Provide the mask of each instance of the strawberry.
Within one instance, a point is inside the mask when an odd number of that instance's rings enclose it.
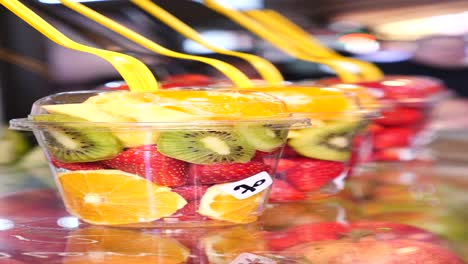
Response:
[[[372,155],[371,160],[378,161],[403,161],[412,160],[415,158],[413,153],[409,150],[405,149],[393,148],[389,149],[383,149],[375,151]]]
[[[257,150],[255,153],[254,157],[251,159],[255,161],[263,162],[265,158],[266,158],[270,155],[272,155],[271,151],[270,153],[266,152],[260,151]]]
[[[315,191],[319,189],[337,177],[345,170],[344,163],[340,162],[329,161],[313,159],[306,159],[302,158],[297,161],[297,165],[289,169],[285,173],[285,177],[288,182],[297,189],[301,191],[308,192]]]
[[[207,165],[191,164],[189,174],[189,182],[197,184],[214,184],[231,182],[240,180],[254,175],[263,171],[270,172],[270,167],[262,162],[256,161],[251,161],[247,163],[231,163],[213,164]]]
[[[424,116],[422,112],[418,110],[412,108],[404,107],[396,107],[388,111],[382,111],[382,117],[376,120],[375,122],[381,125],[388,126],[397,126],[412,125],[423,120]]]
[[[52,159],[51,162],[55,167],[72,171],[79,170],[99,170],[104,169],[106,168],[104,164],[100,162],[82,162],[68,163],[64,163],[54,159]]]
[[[414,136],[414,132],[410,129],[406,128],[389,128],[384,131],[379,133],[374,136],[374,147],[377,149],[381,149],[399,147],[403,147],[409,145],[412,137]]]
[[[384,93],[384,97],[390,99],[424,98],[441,92],[446,89],[442,83],[438,80],[434,78],[423,77],[390,75],[382,79],[377,81],[364,82],[356,83],[359,85],[383,91]]]
[[[385,130],[385,128],[377,124],[373,123],[368,126],[368,132],[372,133],[372,134],[381,132]]]
[[[277,170],[277,172],[281,173],[297,165],[297,161],[298,163],[300,159],[287,159],[283,158],[278,161]],[[305,157],[304,160],[306,160]]]
[[[185,200],[189,201],[196,200],[200,200],[208,188],[208,186],[198,185],[193,185],[189,186],[183,186],[172,189],[175,192],[182,196]]]
[[[294,201],[300,200],[304,200],[305,198],[305,194],[297,190],[288,183],[282,180],[276,179],[275,178],[272,185],[272,189],[270,193],[269,201],[272,202]]]
[[[198,86],[205,86],[210,84],[213,82],[211,78],[207,76],[199,74],[181,74],[177,75],[169,76],[162,84],[162,88],[168,89],[171,88],[177,87]]]
[[[138,175],[145,178],[149,179],[155,183],[161,185],[174,187],[184,185],[187,179],[188,165],[186,162],[165,156],[158,152],[154,145],[145,145],[139,147],[127,149],[115,157],[109,160],[103,161],[104,164],[109,167]]]
[[[286,145],[283,149],[283,153],[282,157],[287,158],[299,157],[300,156],[293,148],[288,145]]]

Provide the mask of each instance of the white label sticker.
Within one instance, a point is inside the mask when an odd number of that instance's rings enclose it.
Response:
[[[229,183],[222,187],[222,190],[227,193],[228,193],[238,199],[241,200],[248,198],[266,189],[273,183],[271,176],[266,172],[261,172],[257,174],[245,179],[235,182]]]
[[[273,260],[265,257],[249,253],[242,253],[233,260],[230,264],[276,264],[276,261]]]

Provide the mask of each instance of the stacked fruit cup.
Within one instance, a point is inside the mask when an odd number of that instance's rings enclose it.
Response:
[[[381,103],[382,107],[381,118],[376,119],[368,128],[366,135],[368,140],[372,141],[372,153],[361,162],[373,161],[402,161],[419,159],[427,157],[419,155],[427,144],[433,139],[434,133],[430,126],[432,110],[437,103],[451,96],[451,94],[440,80],[434,78],[422,76],[391,76],[391,75],[377,81],[370,81],[355,83],[370,91]],[[331,85],[336,84],[340,85],[338,79],[326,79],[316,82],[319,84]]]
[[[29,118],[11,120],[11,126],[15,129],[32,130],[48,159],[59,190],[68,212],[88,223],[100,225],[122,225],[140,227],[244,224],[256,221],[261,213],[271,187],[274,171],[291,126],[301,127],[308,124],[307,119],[291,117],[283,101],[267,94],[244,91],[209,91],[201,89],[184,90],[163,90],[155,92],[93,91],[61,93],[46,97],[35,102]]]
[[[334,88],[307,87],[291,84],[280,87],[259,87],[254,89],[274,96],[282,100],[287,104],[289,111],[298,117],[308,117],[311,121],[311,127],[290,131],[287,142],[277,168],[270,200],[272,202],[281,202],[320,198],[335,194],[344,187],[344,180],[347,176],[350,169],[351,147],[356,134],[367,121],[367,117],[363,112],[356,95]]]

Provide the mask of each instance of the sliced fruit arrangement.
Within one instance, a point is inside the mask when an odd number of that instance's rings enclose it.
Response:
[[[88,222],[93,224],[110,225],[118,225],[145,222],[150,222],[171,215],[181,208],[185,206],[187,202],[179,194],[172,192],[170,188],[155,184],[141,177],[118,170],[88,170],[82,171],[59,172],[57,175],[66,207],[71,213]]]
[[[34,116],[34,121],[57,123],[61,125],[52,125],[42,132],[43,142],[45,147],[53,158],[62,162],[90,162],[102,160],[116,156],[122,150],[122,146],[120,142],[110,131],[103,128],[96,132],[92,127],[87,127],[77,124],[86,120],[65,115],[57,114],[51,114],[47,115],[40,115]]]
[[[209,217],[213,219],[221,220],[236,223],[248,223],[255,222],[259,214],[258,210],[260,209],[263,202],[266,198],[266,192],[264,191],[256,194],[246,199],[240,200],[237,199],[231,195],[226,193],[223,190],[224,185],[220,184],[209,187],[200,202],[200,207],[198,211],[201,214]]]
[[[320,124],[309,128],[293,131],[293,135],[288,141],[284,157],[280,159],[276,172],[279,179],[275,180],[270,198],[270,202],[283,202],[292,201],[314,197],[316,193],[320,195],[327,194],[333,194],[337,192],[341,186],[335,186],[334,180],[340,177],[345,177],[350,169],[350,165],[353,141],[358,130],[358,122],[346,121],[333,121],[331,122],[323,122]]]
[[[348,166],[351,156],[353,142],[365,119],[362,114],[357,98],[340,89],[331,87],[305,86],[292,84],[281,87],[271,87],[267,86],[256,89],[256,91],[270,94],[283,100],[294,115],[307,117],[311,119],[311,126],[307,128],[290,130],[288,135],[273,131],[270,126],[240,126],[236,128],[241,135],[245,135],[249,143],[257,150],[271,152],[280,145],[284,137],[288,138],[276,171],[276,177],[270,197],[270,201],[277,202],[295,201],[306,199],[312,199],[323,194],[334,194],[343,187],[340,181],[335,184],[336,177],[344,178],[349,170]],[[367,98],[367,102],[371,102],[373,98]],[[264,135],[262,137],[250,135]]]
[[[385,152],[394,153],[405,149],[410,152],[415,146],[428,143],[427,136],[429,133],[427,126],[430,121],[431,112],[435,104],[449,95],[448,90],[441,81],[430,77],[414,76],[391,76],[391,75],[377,81],[360,82],[355,84],[373,93],[378,94],[377,98],[384,107],[381,118],[376,119],[369,130],[369,139],[374,141],[374,151],[370,153],[370,157],[363,157],[364,160],[383,161],[413,160],[416,156],[386,154]],[[320,84],[335,84],[336,87],[340,87],[340,80],[331,78],[319,81]],[[426,140],[418,140],[424,136]]]
[[[255,153],[254,147],[247,143],[246,139],[233,131],[226,130],[226,131],[221,130],[219,131],[169,131],[161,133],[157,143],[159,151],[165,155],[170,157],[177,158],[184,161],[196,164],[207,164],[231,162],[246,162],[250,161]]]
[[[297,152],[303,156],[318,159],[336,161],[345,161],[350,158],[351,146],[353,137],[357,130],[358,122],[338,121],[336,122],[332,122],[316,127],[307,128],[294,132],[298,134],[293,138],[289,140],[288,145],[292,147]]]
[[[119,92],[102,93],[91,97],[82,103],[45,105],[40,115],[32,115],[33,121],[39,127],[40,141],[45,149],[56,176],[63,199],[69,212],[86,222],[99,225],[146,225],[152,223],[204,221],[235,223],[249,223],[257,220],[270,189],[271,175],[279,154],[287,139],[288,127],[273,120],[265,123],[264,114],[280,113],[282,102],[275,98],[253,103],[232,114],[227,111],[234,111],[241,101],[250,102],[252,95],[239,93],[231,98],[218,92],[201,93],[207,97],[198,98],[202,106],[199,110],[184,101],[195,100],[178,91],[173,92],[183,97],[178,97],[169,91],[158,93]],[[261,117],[259,122],[239,122],[241,116],[250,113]],[[220,109],[206,103],[211,98],[215,104],[226,101]],[[244,197],[235,196],[232,190],[245,193],[251,195]],[[214,114],[200,117],[199,113],[209,110]],[[193,121],[201,118],[200,122],[207,121],[208,125],[200,125]],[[270,182],[256,191],[264,182]],[[222,123],[216,120],[220,117],[224,118]],[[273,104],[267,104],[268,100],[273,100]],[[197,113],[188,111],[190,107]]]

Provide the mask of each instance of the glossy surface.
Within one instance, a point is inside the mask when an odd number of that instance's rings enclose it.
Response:
[[[353,176],[348,183],[348,188],[338,197],[315,202],[270,204],[258,224],[239,227],[180,229],[131,229],[98,227],[82,223],[76,218],[67,215],[55,190],[49,188],[34,175],[37,170],[27,171],[5,168],[0,171],[3,195],[0,200],[0,255],[5,259],[14,259],[23,263],[117,263],[121,261],[128,263],[147,263],[151,261],[159,263],[229,263],[238,257],[253,258],[268,258],[265,263],[303,263],[307,260],[317,263],[367,263],[395,263],[391,261],[412,261],[416,263],[462,263],[453,254],[468,258],[468,216],[465,209],[468,198],[468,178],[465,167],[451,166],[449,171],[444,165],[408,164],[407,166],[379,167]],[[429,252],[438,252],[437,257],[428,262]],[[314,248],[320,248],[320,253]]]

